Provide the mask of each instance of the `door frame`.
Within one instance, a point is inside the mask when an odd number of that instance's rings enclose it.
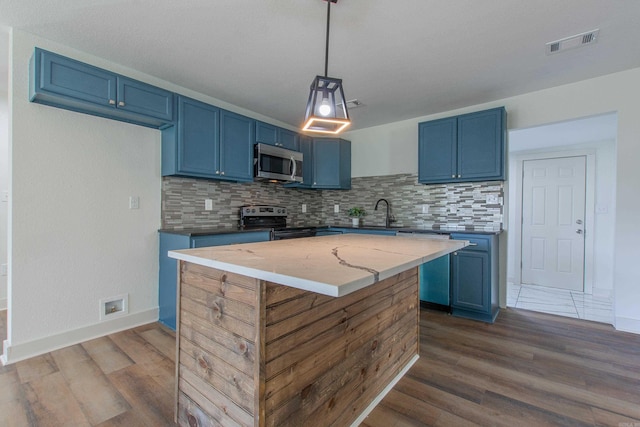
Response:
[[[539,160],[582,156],[586,157],[585,188],[585,211],[584,228],[585,232],[584,239],[584,278],[583,293],[588,294],[593,294],[594,270],[594,240],[595,232],[593,228],[595,224],[595,169],[596,151],[592,149],[578,149],[574,150],[523,152],[511,153],[511,159],[515,161],[516,171],[514,184],[516,188],[515,217],[516,217],[514,235],[515,248],[514,259],[514,278],[515,284],[520,285],[522,281],[522,238],[523,164],[525,160]]]

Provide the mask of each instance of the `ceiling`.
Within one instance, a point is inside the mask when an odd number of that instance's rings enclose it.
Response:
[[[628,69],[640,67],[640,0],[537,0],[533,1],[497,0],[384,0],[341,0],[331,8],[331,38],[328,76],[343,78],[346,99],[358,98],[365,106],[350,110],[354,130],[469,106]],[[310,83],[317,74],[323,74],[326,1],[319,0],[47,0],[0,0],[0,26],[15,27],[255,112],[296,127],[301,124]],[[545,43],[599,28],[597,43],[552,55],[545,55]],[[0,56],[5,55],[6,46],[0,46]],[[0,44],[6,44],[6,36],[0,35]],[[7,66],[3,57],[0,67]]]

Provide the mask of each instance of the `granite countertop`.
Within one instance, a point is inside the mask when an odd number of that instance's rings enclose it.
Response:
[[[173,251],[169,251],[169,257],[251,277],[335,297],[340,297],[459,249],[467,245],[468,241],[456,240],[439,240],[359,234],[340,234],[336,235],[286,240],[240,244]]]
[[[395,227],[387,228],[383,226],[368,226],[354,227],[350,225],[317,225],[297,225],[294,227],[314,227],[320,230],[329,228],[333,228],[371,230],[380,230],[399,231],[405,233],[422,233],[449,234],[454,233],[475,234],[496,235],[502,233],[503,230],[484,230],[480,229],[476,230],[460,229],[435,229],[404,227]],[[272,228],[254,229],[247,229],[240,227],[212,227],[210,228],[191,228],[178,230],[176,229],[160,229],[159,232],[191,236],[197,236],[223,234],[264,231],[270,231]]]

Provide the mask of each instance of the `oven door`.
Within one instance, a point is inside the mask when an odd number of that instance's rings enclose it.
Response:
[[[265,144],[256,144],[254,148],[254,174],[255,178],[260,179],[290,182],[303,182],[303,153]]]
[[[292,228],[286,229],[274,230],[272,236],[272,240],[279,240],[299,238],[310,237],[315,237],[316,233],[316,228]]]

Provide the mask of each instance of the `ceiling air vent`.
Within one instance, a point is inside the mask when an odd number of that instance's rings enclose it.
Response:
[[[546,52],[548,55],[557,53],[566,50],[584,46],[595,43],[598,37],[599,29],[594,30],[579,34],[552,42],[546,43]]]

